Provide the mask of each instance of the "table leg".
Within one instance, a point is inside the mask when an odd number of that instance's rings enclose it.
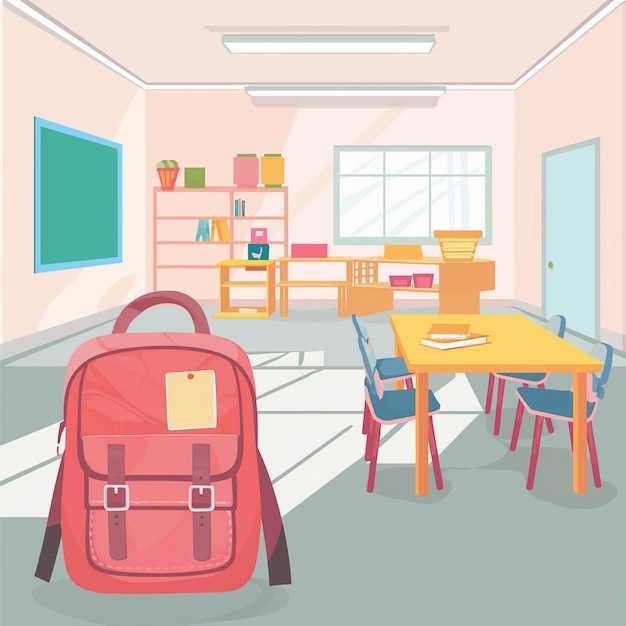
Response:
[[[399,342],[396,338],[395,345],[395,357],[402,356],[401,353]],[[394,385],[395,390],[396,389],[402,389],[406,386],[405,385],[404,381],[396,381]]]
[[[573,374],[573,489],[574,493],[587,493],[587,428],[586,426],[587,374],[583,372]]]
[[[416,494],[422,496],[428,496],[428,383],[428,373],[417,373],[415,386],[416,396],[416,422],[415,426],[416,434],[415,486]]]

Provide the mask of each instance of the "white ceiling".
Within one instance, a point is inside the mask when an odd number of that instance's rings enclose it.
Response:
[[[620,4],[621,0],[188,0],[39,0],[29,1],[5,0],[5,4],[34,9],[79,38],[144,84],[213,84],[218,85],[269,84],[373,84],[512,85],[605,7]],[[434,34],[437,42],[430,55],[365,55],[253,55],[229,53],[220,41],[223,34]]]

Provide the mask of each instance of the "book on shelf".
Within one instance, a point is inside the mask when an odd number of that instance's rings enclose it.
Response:
[[[470,324],[454,324],[436,323],[432,325],[427,334],[429,339],[464,339],[468,337],[470,333]]]
[[[230,234],[228,225],[228,221],[225,219],[213,219],[211,226],[211,239],[213,240],[230,241]]]
[[[442,350],[483,344],[487,343],[487,335],[475,333],[471,333],[465,338],[460,339],[446,338],[442,339],[422,338],[420,341],[421,344],[426,346]]]
[[[198,241],[210,241],[209,220],[207,219],[199,219],[198,223],[195,240]]]

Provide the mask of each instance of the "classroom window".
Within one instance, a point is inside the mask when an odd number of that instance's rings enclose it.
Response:
[[[491,148],[487,146],[400,146],[386,147],[364,146],[336,146],[334,157],[334,186],[335,244],[415,243],[438,243],[433,234],[435,230],[461,229],[480,230],[485,234],[480,243],[491,243]]]

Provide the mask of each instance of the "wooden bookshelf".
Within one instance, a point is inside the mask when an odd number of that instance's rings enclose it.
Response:
[[[152,290],[162,289],[160,278],[168,271],[170,278],[168,288],[175,288],[176,277],[189,279],[191,270],[199,277],[191,280],[198,285],[198,297],[215,298],[219,288],[218,263],[223,260],[236,259],[247,259],[247,245],[250,241],[250,229],[255,228],[267,228],[270,257],[287,256],[289,243],[288,232],[288,187],[265,187],[211,186],[200,188],[176,187],[172,190],[164,190],[158,186],[153,188]],[[195,241],[196,228],[199,220],[209,220],[209,233],[213,235],[211,226],[215,220],[224,220],[229,234],[227,241],[211,237],[210,241]],[[235,215],[234,209],[235,199],[246,200],[246,215]],[[267,198],[279,198],[275,202]]]

